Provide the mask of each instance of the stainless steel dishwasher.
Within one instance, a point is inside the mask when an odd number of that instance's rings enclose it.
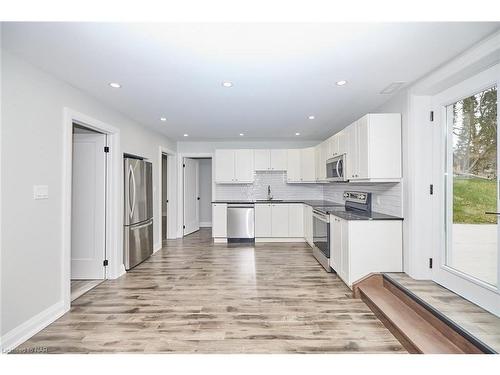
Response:
[[[231,241],[255,241],[255,232],[254,228],[255,224],[254,217],[254,204],[227,204],[227,238]]]

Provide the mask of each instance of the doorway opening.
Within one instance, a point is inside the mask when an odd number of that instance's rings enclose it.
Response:
[[[98,285],[106,279],[106,231],[107,177],[107,165],[108,145],[107,135],[73,122],[72,163],[71,214],[71,266],[70,270],[71,286],[71,293],[70,300],[73,301]]]
[[[206,157],[185,157],[183,160],[183,237],[197,231],[202,227],[211,228],[212,224],[212,158]]]
[[[164,246],[167,240],[168,216],[168,202],[169,204],[168,195],[168,154],[162,153],[161,162],[161,210],[162,219],[161,221],[162,243]]]

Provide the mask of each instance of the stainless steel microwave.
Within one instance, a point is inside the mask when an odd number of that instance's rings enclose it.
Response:
[[[346,154],[343,154],[327,160],[326,163],[326,179],[329,181],[347,181],[345,174],[345,162]]]

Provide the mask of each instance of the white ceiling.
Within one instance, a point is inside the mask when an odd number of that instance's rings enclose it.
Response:
[[[205,24],[3,23],[3,46],[7,49],[143,124],[178,140],[241,140],[240,133],[245,133],[245,139],[274,140],[316,140],[323,139],[365,113],[373,110],[391,97],[379,92],[394,81],[412,82],[449,60],[500,27],[500,23],[296,24]],[[224,88],[221,84],[225,79],[234,82],[233,88]],[[120,82],[122,89],[111,89],[108,82]],[[339,88],[334,83],[343,78],[350,83]],[[315,115],[315,120],[307,120],[308,115]],[[163,116],[168,119],[165,123],[158,119]]]

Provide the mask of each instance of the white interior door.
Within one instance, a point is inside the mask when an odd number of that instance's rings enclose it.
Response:
[[[183,171],[184,173],[183,183],[184,187],[184,197],[183,201],[184,207],[184,236],[199,230],[199,203],[200,199],[199,194],[199,163],[197,159],[185,158]]]
[[[435,251],[433,255],[433,280],[495,314],[500,316],[499,271],[499,235],[498,216],[500,215],[498,173],[499,169],[498,134],[497,87],[500,80],[500,64],[433,97],[435,132],[434,159],[436,160],[434,173],[435,195],[434,205]]]
[[[105,208],[106,202],[106,154],[104,150],[106,143],[106,135],[97,133],[87,133],[83,134],[74,134],[73,141],[72,188],[71,255],[71,279],[105,279],[105,268],[103,264],[105,257]]]
[[[168,211],[168,190],[167,192],[168,185],[168,157],[165,153],[162,156],[162,174],[161,193],[162,197],[161,201],[162,215],[162,241],[167,240],[168,228],[168,217],[167,219]]]

